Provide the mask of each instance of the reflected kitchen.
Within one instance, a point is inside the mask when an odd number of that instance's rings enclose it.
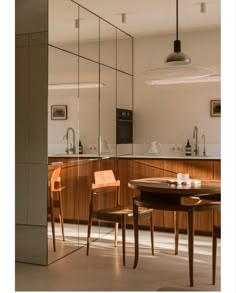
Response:
[[[128,23],[132,17],[123,13],[120,21],[116,22],[106,19],[101,8],[91,6],[91,1],[48,0],[47,16],[50,21],[37,31],[27,31],[23,18],[19,16],[16,34],[16,85],[16,102],[16,174],[20,178],[16,186],[16,261],[47,266],[81,250],[90,245],[89,258],[93,258],[93,248],[105,236],[107,228],[112,239],[108,241],[112,247],[114,239],[120,253],[111,257],[120,258],[125,255],[123,226],[125,218],[128,233],[134,234],[133,209],[134,199],[146,191],[130,188],[131,180],[164,178],[178,189],[194,188],[201,190],[198,185],[206,181],[217,182],[217,189],[221,179],[220,56],[220,19],[209,29],[188,29],[186,21],[184,30],[176,36],[176,22],[171,23],[171,28],[155,33],[133,33]],[[213,209],[198,209],[194,216],[194,235],[208,239],[210,246],[213,228],[221,226],[220,189],[209,191],[210,197],[202,199],[200,190],[194,198],[191,189],[191,198],[184,196],[183,204],[189,206],[214,203]],[[190,217],[183,208],[168,210],[162,201],[163,209],[153,208],[151,222],[154,233],[166,233],[175,239],[175,255],[178,251],[176,231],[181,235],[188,235]],[[91,210],[92,195],[97,193],[93,203],[97,210],[102,210],[124,206],[130,209],[132,216],[128,218],[128,212],[120,211],[123,216],[119,226],[106,220],[104,214],[99,220]],[[141,217],[138,210],[140,218],[134,231],[144,232],[150,228],[150,220]],[[184,9],[182,1],[172,0],[170,5],[174,21],[177,4],[184,19]],[[110,191],[111,196],[101,197],[99,188],[112,187],[118,188]],[[190,286],[195,285],[195,275],[190,264]],[[220,286],[220,269],[218,265],[214,284]],[[132,239],[131,248],[126,254],[133,256],[136,243]],[[24,8],[18,2],[16,12],[20,16]],[[114,175],[113,181],[106,173],[96,173],[110,170]],[[142,253],[139,253],[140,262],[137,270],[142,267]],[[183,49],[191,58],[183,53],[178,37],[181,38]],[[38,240],[36,244],[28,240],[32,237]],[[92,213],[92,229],[88,226]],[[181,54],[181,60],[171,59]],[[211,261],[207,265],[211,275]],[[118,202],[113,196],[118,191]],[[102,178],[101,182],[96,182],[98,175]],[[154,256],[158,253],[154,243]],[[197,11],[200,17],[205,12]],[[173,200],[168,195],[166,201]],[[185,175],[180,181],[180,174]]]

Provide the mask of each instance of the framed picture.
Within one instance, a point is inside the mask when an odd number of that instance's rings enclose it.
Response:
[[[210,115],[213,117],[220,117],[221,115],[221,100],[211,100],[210,103]]]
[[[67,118],[67,106],[65,105],[52,105],[51,108],[51,120],[66,120]]]

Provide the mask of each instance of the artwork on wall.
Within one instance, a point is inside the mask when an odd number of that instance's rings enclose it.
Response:
[[[51,120],[66,120],[67,118],[67,106],[65,105],[52,105],[51,108]]]
[[[221,100],[211,100],[210,103],[210,115],[213,117],[220,117],[221,115]]]

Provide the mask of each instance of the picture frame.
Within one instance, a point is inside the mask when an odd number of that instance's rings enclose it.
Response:
[[[66,120],[67,118],[67,105],[52,105],[51,108],[51,120]]]
[[[221,115],[221,100],[211,100],[210,103],[210,113],[211,117],[220,117]]]

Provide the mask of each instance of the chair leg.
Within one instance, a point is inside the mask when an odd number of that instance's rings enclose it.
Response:
[[[178,253],[178,249],[179,237],[179,213],[176,211],[174,211],[174,226],[175,242],[175,255],[179,254]]]
[[[56,251],[56,246],[55,231],[55,227],[54,212],[54,206],[53,197],[53,193],[51,190],[50,197],[50,206],[51,222],[52,229],[53,243],[53,249],[55,253]]]
[[[53,243],[53,247],[54,253],[56,251],[56,247],[55,236],[55,227],[54,220],[54,216],[51,211],[51,225],[52,229]]]
[[[114,235],[115,237],[114,242],[114,246],[117,247],[118,232],[119,224],[120,223],[115,223],[114,226],[115,231]]]
[[[52,229],[53,243],[53,249],[55,253],[56,251],[56,247],[55,232],[55,227],[54,216],[54,212],[52,207],[51,210],[51,223]]]
[[[62,237],[63,241],[65,240],[64,233],[64,219],[63,212],[63,208],[62,199],[61,192],[60,190],[59,195],[60,207],[60,211],[59,215],[61,228],[62,233]]]
[[[150,227],[151,241],[151,247],[152,255],[154,255],[154,234],[153,219],[153,212],[151,212],[150,219]]]
[[[213,226],[212,241],[212,285],[215,285],[216,269],[216,258],[217,242],[217,237],[216,232]]]
[[[122,226],[122,242],[123,258],[123,266],[125,266],[125,261],[126,249],[125,245],[126,247],[126,222],[125,215],[122,215],[122,224],[121,222]]]
[[[89,216],[88,225],[87,240],[87,249],[86,254],[88,257],[89,253],[90,239],[91,232],[92,220],[92,216],[90,212]]]

